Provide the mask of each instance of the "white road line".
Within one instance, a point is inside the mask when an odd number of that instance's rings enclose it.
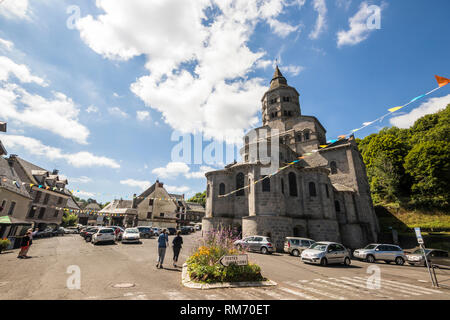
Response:
[[[331,293],[325,292],[314,288],[310,288],[305,286],[307,284],[302,285],[294,282],[283,282],[287,284],[303,290],[305,291],[309,291],[332,299],[339,300],[347,300],[347,298],[341,296],[335,295]]]
[[[192,298],[190,299],[182,294],[176,291],[168,291],[163,293],[168,296],[170,300],[191,300]]]
[[[373,289],[376,290],[384,290],[393,291],[397,293],[400,292],[407,295],[412,295],[417,296],[422,295],[422,293],[418,293],[414,291],[410,290],[412,291],[405,290],[402,288],[398,286],[394,286],[390,284],[382,282],[381,280],[380,286],[382,287],[379,289]],[[356,279],[357,277],[352,278],[346,277],[341,277],[348,280],[350,280],[357,281],[363,284],[367,285],[367,279],[359,280],[361,279]]]
[[[346,280],[342,279],[332,278],[328,278],[331,280],[337,281],[338,282],[345,283],[351,286],[355,286],[361,288],[367,292],[376,296],[383,299],[393,299],[393,297],[389,295],[382,290],[377,290],[377,292],[374,291],[376,290],[369,290],[366,285],[365,285],[351,281]],[[401,294],[400,295],[404,297],[410,297],[402,294]],[[384,295],[380,294],[380,292],[384,294],[386,295]]]
[[[292,300],[287,297],[282,295],[283,294],[278,293],[272,289],[266,289],[268,290],[264,290],[264,294],[265,294],[275,299],[272,300]]]
[[[206,295],[206,298],[209,300],[229,300],[230,298],[230,297],[223,293],[218,293],[217,291],[214,293],[209,293],[209,291]],[[210,291],[212,290],[207,290]]]
[[[389,280],[385,280],[383,281],[396,284],[401,283],[403,285],[407,287],[414,288],[422,290],[431,292],[432,293],[443,293],[440,291],[436,290],[422,287],[409,284],[400,282],[396,282]]]
[[[282,287],[278,288],[278,289],[291,294],[294,295],[304,298],[308,300],[319,300],[318,298],[305,294],[301,292],[295,291],[288,288],[280,288]]]
[[[382,288],[386,288],[390,290],[397,290],[404,293],[408,294],[417,295],[415,296],[426,294],[433,294],[430,292],[425,292],[421,290],[411,288],[407,288],[400,283],[392,284],[394,283],[388,283],[386,280],[382,279],[380,284]],[[365,283],[367,282],[367,278],[358,277],[354,277],[355,279]]]
[[[315,281],[311,281],[310,284],[314,286],[317,286],[324,289],[329,290],[340,290],[341,294],[342,292],[342,290],[338,289],[340,288],[332,287],[320,281],[322,279],[315,279]],[[355,290],[358,292],[353,292],[354,288],[346,287],[353,291],[348,291],[344,293],[348,294],[347,293],[350,295],[360,297],[361,294],[359,290]]]

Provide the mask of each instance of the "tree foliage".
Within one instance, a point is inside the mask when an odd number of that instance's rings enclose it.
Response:
[[[396,127],[386,128],[376,134],[372,134],[362,139],[357,141],[367,168],[367,172],[372,193],[375,202],[397,202],[417,206],[423,206],[449,209],[450,202],[450,104],[443,110],[434,114],[427,115],[417,120],[410,129],[401,129]]]
[[[193,197],[188,200],[188,202],[195,202],[201,204],[204,208],[206,204],[206,192],[205,190],[202,194],[201,192],[195,194]]]

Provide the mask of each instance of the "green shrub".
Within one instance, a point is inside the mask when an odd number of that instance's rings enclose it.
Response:
[[[5,238],[6,239],[0,239],[0,251],[3,250],[4,250],[10,246],[11,244],[10,240],[9,240]]]

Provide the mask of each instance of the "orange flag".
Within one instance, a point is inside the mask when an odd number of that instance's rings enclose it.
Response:
[[[439,87],[442,87],[450,83],[450,79],[449,79],[435,75],[436,79],[438,83]]]

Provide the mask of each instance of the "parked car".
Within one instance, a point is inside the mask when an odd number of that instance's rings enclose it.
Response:
[[[136,228],[139,230],[140,236],[142,238],[149,238],[153,236],[154,234],[153,229],[151,227],[147,227],[141,226]]]
[[[86,241],[87,242],[91,242],[93,238],[93,235],[101,228],[97,227],[94,227],[86,229],[85,233],[84,238]]]
[[[284,252],[294,256],[300,256],[301,252],[306,249],[310,247],[311,245],[315,243],[315,241],[307,238],[293,237],[286,237],[286,239],[284,245]]]
[[[114,231],[116,235],[116,230],[118,229],[119,231],[118,232],[115,240],[117,241],[121,241],[123,236],[124,230],[124,229],[118,226],[110,226],[107,228],[112,228]]]
[[[192,233],[196,231],[194,227],[192,226],[187,226],[188,229],[190,233]]]
[[[89,227],[82,229],[80,232],[80,236],[84,238],[85,240],[87,235],[87,234],[92,231],[98,228],[96,227]]]
[[[167,229],[169,233],[169,235],[175,235],[177,230],[174,228],[167,228]]]
[[[438,249],[425,249],[426,256],[429,263],[448,266],[449,264],[449,256],[447,251]],[[418,249],[409,254],[406,255],[408,264],[414,265],[427,266],[424,258],[423,249]]]
[[[159,236],[159,235],[162,231],[162,229],[157,227],[154,227],[152,228],[155,235],[158,236]]]
[[[65,227],[67,228],[63,228],[65,233],[68,234],[78,234],[79,232],[78,228],[76,227]]]
[[[182,235],[188,235],[190,233],[190,229],[188,227],[184,226],[183,225],[180,229]]]
[[[202,228],[202,224],[196,224],[195,226],[195,230],[198,231],[200,231]]]
[[[240,240],[235,241],[234,244],[236,246],[240,249],[243,249],[248,251],[252,251],[259,252],[263,254],[270,254],[274,252],[274,248],[269,237],[263,236],[249,236],[251,237],[246,237]]]
[[[139,232],[138,228],[126,228],[122,237],[122,243],[128,243],[132,242],[136,243],[140,243],[140,230]]]
[[[54,229],[50,232],[52,232],[52,236],[64,236],[65,233],[64,228],[60,227],[58,227]]]
[[[114,232],[115,232],[113,228],[99,228],[92,236],[92,243],[95,245],[101,242],[110,242],[115,243],[116,237]]]
[[[52,235],[52,229],[48,228],[47,228],[43,230],[40,230],[36,233],[34,237],[37,238],[42,238],[51,237]]]
[[[343,264],[348,267],[351,263],[350,253],[342,244],[333,242],[316,242],[310,246],[310,248],[304,250],[301,254],[301,261],[305,263],[319,264],[322,266],[326,266],[329,264]]]
[[[407,259],[404,253],[403,249],[396,245],[386,244],[370,244],[362,249],[358,249],[354,251],[353,256],[358,259],[364,260],[370,263],[373,263],[379,260],[385,261],[387,263],[394,262],[398,265],[403,265]]]

